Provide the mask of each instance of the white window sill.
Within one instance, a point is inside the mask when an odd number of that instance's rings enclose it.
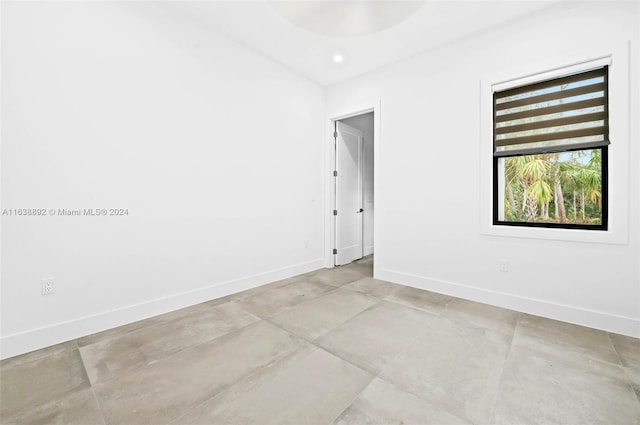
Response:
[[[611,230],[604,231],[600,230],[566,229],[531,227],[526,227],[502,225],[491,225],[482,226],[481,234],[485,235],[503,237],[549,240],[590,243],[615,244],[623,245],[628,243],[628,233]]]

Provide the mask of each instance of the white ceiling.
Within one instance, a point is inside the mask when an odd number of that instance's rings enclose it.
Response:
[[[551,6],[554,1],[480,1],[436,1],[428,0],[409,17],[402,16],[394,21],[401,21],[389,28],[365,35],[328,36],[318,32],[331,33],[331,26],[324,22],[324,27],[314,27],[315,32],[301,28],[277,12],[278,6],[266,1],[237,1],[177,1],[165,3],[176,13],[180,13],[205,25],[325,86],[332,85],[383,66],[412,56],[482,30]],[[352,18],[354,27],[363,24],[351,15],[343,14],[344,19],[336,18],[336,25],[343,29],[332,33],[345,34],[344,27]],[[314,7],[314,14],[318,9],[319,1],[299,0]],[[333,56],[338,53],[344,56],[343,63],[334,63]],[[378,14],[376,23],[383,21],[384,16]]]

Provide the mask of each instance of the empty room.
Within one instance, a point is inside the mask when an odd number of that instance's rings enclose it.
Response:
[[[0,423],[26,425],[425,424],[640,424],[640,3],[636,1],[368,1],[305,0],[281,1],[4,1],[0,1],[0,186]]]

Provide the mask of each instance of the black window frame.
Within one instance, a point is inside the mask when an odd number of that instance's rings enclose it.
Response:
[[[604,68],[604,109],[606,113],[604,142],[560,146],[532,148],[516,150],[512,153],[507,151],[498,152],[496,146],[496,94],[506,92],[513,89],[494,91],[492,96],[493,134],[492,144],[493,148],[493,205],[493,225],[518,227],[593,230],[608,231],[608,168],[609,122],[608,118],[609,108],[609,101],[608,66],[597,68]],[[507,221],[499,219],[499,165],[499,160],[511,157],[536,155],[537,154],[593,150],[601,150],[601,197],[602,207],[600,224],[551,223],[545,222]],[[516,88],[531,86],[535,84],[548,82],[563,79],[566,75],[555,78],[521,86]],[[582,71],[575,74],[582,74],[590,71]]]

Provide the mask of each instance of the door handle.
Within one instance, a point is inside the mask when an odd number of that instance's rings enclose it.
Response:
[[[361,213],[365,210],[362,208],[360,208],[358,212],[357,210],[356,213]]]

